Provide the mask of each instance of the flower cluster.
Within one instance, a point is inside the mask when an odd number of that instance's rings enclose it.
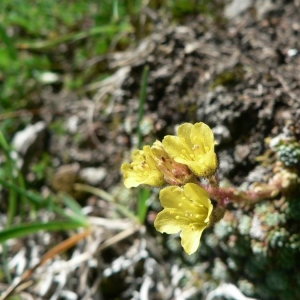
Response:
[[[213,207],[209,198],[207,191],[197,183],[197,177],[210,177],[217,171],[218,163],[214,148],[215,143],[213,133],[209,126],[201,122],[195,124],[185,123],[178,127],[178,136],[169,135],[164,138],[162,142],[156,141],[151,147],[148,145],[143,147],[143,150],[134,150],[132,157],[133,162],[130,164],[124,163],[121,168],[124,174],[124,183],[127,188],[136,187],[141,184],[146,184],[152,186],[159,187],[169,185],[161,190],[159,196],[161,204],[164,209],[157,215],[154,225],[158,231],[170,234],[181,232],[181,243],[185,251],[189,254],[194,253],[198,248],[203,230],[213,222]]]

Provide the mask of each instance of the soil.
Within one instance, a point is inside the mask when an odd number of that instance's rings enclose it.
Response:
[[[66,123],[76,118],[76,132],[83,135],[78,143],[71,134],[59,136],[50,133],[50,150],[63,164],[77,162],[83,167],[92,166],[102,166],[109,172],[100,185],[105,191],[121,181],[119,165],[128,158],[127,153],[137,145],[136,137],[141,81],[144,66],[149,66],[150,70],[148,82],[144,121],[144,144],[150,143],[155,139],[162,139],[165,134],[173,134],[177,125],[186,122],[204,122],[213,128],[218,142],[217,151],[220,162],[219,174],[223,178],[227,178],[235,184],[241,184],[249,172],[256,164],[256,157],[265,151],[264,139],[269,136],[274,136],[280,133],[287,120],[291,120],[299,128],[300,101],[299,74],[300,67],[299,26],[296,4],[291,3],[282,7],[276,15],[267,15],[258,21],[254,12],[246,12],[241,16],[221,24],[200,15],[186,21],[185,25],[173,26],[161,22],[157,24],[156,30],[137,47],[126,52],[112,54],[107,60],[107,64],[114,74],[95,88],[96,94],[90,99],[61,94],[55,95],[44,94],[44,108],[48,111],[55,111],[52,121],[61,115]]]

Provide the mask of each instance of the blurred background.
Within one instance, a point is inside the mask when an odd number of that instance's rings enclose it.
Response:
[[[300,18],[300,0],[276,0],[144,0],[78,0],[70,1],[48,0],[0,0],[0,239],[1,245],[0,299],[93,299],[97,300],[138,299],[269,300],[300,299],[300,274],[296,267],[300,257],[300,174]],[[120,168],[122,163],[131,161],[132,150],[161,139],[167,134],[175,134],[177,126],[185,122],[206,122],[213,130],[218,143],[216,150],[219,160],[218,176],[223,186],[235,186],[247,191],[257,183],[266,183],[279,173],[293,174],[294,189],[279,193],[272,201],[265,199],[255,205],[230,204],[223,220],[204,232],[199,251],[190,256],[183,252],[178,235],[166,236],[155,231],[153,221],[161,208],[158,198],[159,190],[149,188],[125,189]]]

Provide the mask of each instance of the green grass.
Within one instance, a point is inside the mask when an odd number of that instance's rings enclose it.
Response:
[[[59,78],[60,89],[74,89],[78,91],[87,84],[101,80],[107,71],[102,63],[88,64],[91,59],[112,51],[122,51],[148,34],[152,27],[147,25],[152,22],[143,11],[142,1],[134,0],[90,0],[82,1],[34,0],[29,2],[20,0],[1,0],[0,5],[0,83],[1,87],[0,102],[0,117],[9,112],[25,109],[30,111],[36,108],[31,99],[38,98],[44,86],[56,84],[42,81],[44,72],[51,72]],[[148,6],[160,15],[170,11],[178,20],[189,14],[193,14],[201,12],[213,13],[212,1],[178,0],[150,0]],[[6,120],[0,124],[0,128],[5,136],[16,130],[21,122],[10,122]]]
[[[63,89],[80,88],[88,82],[90,83],[90,78],[96,81],[101,77],[101,71],[97,65],[86,69],[86,64],[88,60],[108,52],[111,44],[117,35],[121,34],[125,37],[133,32],[131,21],[132,14],[140,8],[140,1],[93,0],[81,1],[60,1],[46,0],[29,2],[18,0],[2,0],[0,4],[0,16],[1,20],[0,33],[0,84],[2,85],[0,99],[0,115],[22,109],[34,109],[33,105],[30,100],[33,96],[38,97],[40,92],[47,83],[41,80],[43,73],[50,72],[60,76]],[[16,123],[3,122],[0,129],[6,134],[16,130]],[[116,50],[128,47],[129,39],[123,38],[116,46]],[[68,82],[68,74],[72,74],[72,80],[75,84]]]
[[[8,206],[7,213],[7,222],[4,230],[0,231],[0,243],[2,243],[9,239],[20,237],[42,230],[57,230],[74,229],[83,226],[89,226],[86,217],[82,214],[80,206],[70,197],[65,195],[57,196],[51,196],[45,198],[37,192],[31,191],[27,189],[22,175],[17,165],[16,161],[12,159],[10,154],[12,149],[0,131],[0,149],[4,152],[5,158],[0,175],[0,186],[7,189],[8,193],[7,199],[4,199]],[[38,215],[36,211],[46,209],[52,211],[56,214],[57,219],[52,222],[43,223],[33,216]],[[32,217],[25,217],[25,210],[27,215]],[[68,211],[64,209],[68,207]]]
[[[61,231],[85,227],[89,226],[87,219],[82,213],[81,208],[73,199],[66,195],[56,196],[51,196],[44,198],[40,193],[27,190],[25,182],[15,160],[11,158],[11,154],[12,148],[6,140],[0,130],[0,149],[3,154],[4,161],[2,162],[0,174],[0,184],[1,190],[6,189],[7,193],[3,193],[2,204],[7,206],[7,221],[0,233],[0,242],[3,248],[2,263],[7,282],[11,282],[12,280],[8,267],[8,253],[6,243],[8,240],[22,237],[36,233],[41,230],[48,231]],[[37,212],[45,210],[54,212],[55,216],[53,220],[46,222],[39,220],[40,214]]]

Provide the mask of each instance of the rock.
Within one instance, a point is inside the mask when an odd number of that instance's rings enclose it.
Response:
[[[247,144],[243,145],[237,145],[235,148],[234,157],[236,162],[240,163],[245,164],[246,160],[250,153],[250,149],[249,145],[245,145]]]
[[[262,20],[266,18],[279,17],[284,13],[284,0],[256,0],[255,3],[256,15],[258,20]]]
[[[57,172],[54,175],[52,179],[52,188],[57,191],[66,193],[70,195],[74,198],[76,199],[80,199],[82,197],[83,193],[75,190],[75,184],[77,183],[81,183],[80,176],[79,177],[80,165],[77,163],[73,163],[75,164],[64,165],[58,168]]]
[[[215,139],[219,145],[221,144],[225,144],[231,141],[232,140],[229,129],[226,126],[222,125],[218,125],[212,129],[214,134]]]
[[[93,168],[92,167],[88,168],[85,168],[81,170],[80,169],[79,176],[85,183],[96,186],[97,185],[107,176],[107,171],[106,169],[101,167],[97,168]]]
[[[53,72],[36,72],[35,75],[36,79],[40,82],[44,84],[51,84],[59,82],[61,80],[59,75]]]
[[[72,115],[67,121],[67,127],[68,131],[72,134],[74,134],[78,131],[79,123],[80,121],[78,116],[76,115]]]
[[[100,184],[107,175],[106,169],[101,167],[97,168],[91,168],[93,167],[88,168],[80,169],[80,165],[77,163],[72,163],[74,164],[64,165],[58,168],[52,179],[52,187],[54,190],[66,193],[70,195],[74,198],[78,200],[84,199],[87,193],[80,191],[76,190],[76,184],[81,183],[95,186]]]
[[[242,1],[238,0],[234,0],[231,2],[225,7],[224,14],[226,18],[231,19],[232,19],[238,16],[244,12],[248,9],[253,5],[253,0],[244,0]]]
[[[78,180],[80,167],[78,163],[74,163],[74,164],[60,166],[54,175],[52,182],[52,185],[55,190],[62,190],[67,191],[71,188],[69,186],[73,184]]]
[[[254,298],[245,297],[247,296],[243,295],[241,291],[234,285],[230,283],[221,283],[216,289],[212,291],[207,295],[206,300],[213,300],[218,298],[219,300],[219,297],[225,297],[226,299],[231,298],[229,299],[240,300],[258,300]]]
[[[15,151],[16,151],[23,156],[25,156],[28,151],[30,147],[32,147],[37,143],[39,138],[45,131],[46,127],[46,123],[42,121],[40,121],[32,125],[28,125],[25,129],[16,133],[12,141],[12,145]]]
[[[46,135],[46,122],[40,121],[34,124],[29,125],[21,131],[17,132],[14,137],[12,141],[12,146],[14,150],[11,154],[13,158],[17,160],[17,165],[25,172],[32,160],[38,158],[42,153],[44,149],[46,140],[45,141]]]

